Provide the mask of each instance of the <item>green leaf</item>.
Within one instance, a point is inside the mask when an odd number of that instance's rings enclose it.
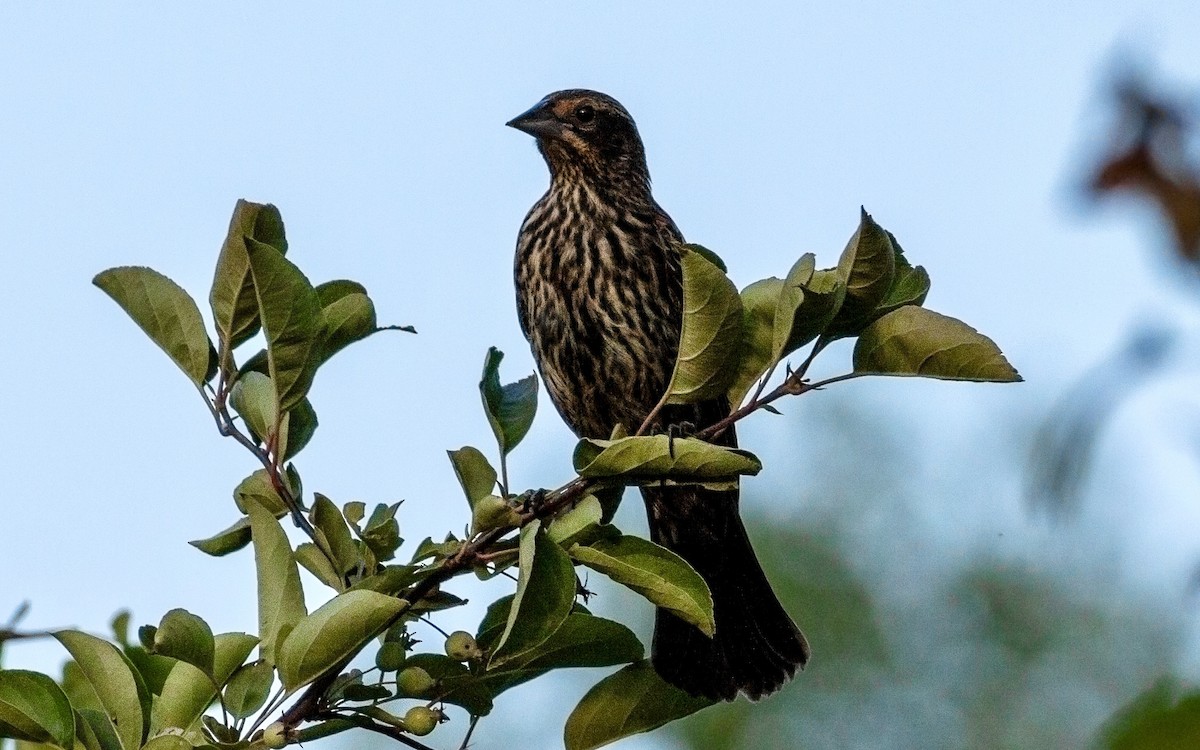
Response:
[[[200,721],[205,737],[210,738],[212,742],[218,746],[236,746],[230,750],[244,750],[237,747],[240,734],[236,727],[232,726],[212,715],[203,715]]]
[[[1107,721],[1101,730],[1096,747],[1106,750],[1162,750],[1200,747],[1200,691],[1185,692],[1171,679],[1160,679]]]
[[[603,510],[600,501],[593,495],[589,494],[577,503],[574,507],[552,520],[547,527],[547,535],[550,540],[565,547],[569,547],[574,542],[587,535],[589,531],[599,526],[602,521]]]
[[[522,528],[520,536],[518,584],[505,629],[489,659],[489,669],[497,668],[508,662],[520,659],[552,636],[570,613],[576,594],[576,582],[573,566],[568,556],[557,543],[547,537],[536,519]]]
[[[343,348],[367,337],[378,331],[376,313],[373,302],[365,292],[354,292],[340,297],[322,306],[322,324],[324,339],[322,358],[327,360]]]
[[[622,624],[592,615],[584,611],[572,611],[555,632],[535,649],[495,670],[490,670],[482,677],[493,696],[554,669],[610,666],[640,660],[644,654],[644,648],[632,631]],[[497,601],[490,607],[480,627],[477,639],[481,647],[490,650],[504,628],[513,598],[509,596]]]
[[[300,508],[304,509],[303,503],[299,500],[303,497],[303,487],[301,478],[298,471],[293,463],[288,463],[285,468],[285,473],[288,487],[293,498],[295,498]]]
[[[246,373],[237,380],[230,392],[230,404],[241,417],[255,440],[260,443],[266,443],[273,432],[278,418],[275,389],[270,377],[258,372],[251,371]]]
[[[92,282],[117,302],[154,342],[168,354],[198,388],[216,373],[217,354],[207,335],[199,309],[194,300],[172,280],[152,269],[144,267],[119,267],[106,270],[95,277]]]
[[[69,660],[64,663],[60,683],[69,700],[76,711],[84,708],[103,709],[102,704],[82,670],[74,660]]]
[[[298,564],[307,570],[322,583],[340,593],[346,589],[346,585],[341,575],[337,573],[328,557],[313,542],[303,542],[296,547],[295,557]]]
[[[275,386],[278,408],[286,412],[302,400],[310,387],[318,365],[323,332],[320,303],[316,292],[302,272],[274,247],[248,238],[246,244],[267,345],[270,378]]]
[[[815,254],[805,252],[793,265],[780,288],[780,295],[777,301],[773,326],[772,351],[776,360],[798,347],[787,348],[792,335],[793,320],[797,311],[803,304],[805,297],[805,287],[812,279],[815,272]]]
[[[235,504],[240,512],[247,513],[251,503],[256,503],[269,511],[277,518],[287,514],[288,510],[282,498],[274,487],[269,475],[265,469],[258,469],[240,482],[233,492]]]
[[[915,305],[919,306],[923,304],[930,288],[930,277],[924,268],[920,266],[913,267],[906,258],[902,248],[892,233],[887,232],[895,251],[895,276],[886,296],[875,309],[872,318],[876,319],[894,310],[907,305]]]
[[[322,310],[324,337],[323,360],[326,360],[346,346],[383,331],[392,330],[417,333],[411,326],[378,326],[375,308],[364,287],[357,282],[349,280],[335,280],[321,284],[316,287]]]
[[[173,734],[166,734],[157,736],[152,738],[143,746],[142,750],[193,750],[194,745],[182,736]]]
[[[694,438],[674,438],[668,435],[654,435],[607,440],[585,439],[578,443],[573,456],[574,467],[581,476],[589,478],[614,478],[633,482],[648,480],[700,481],[731,478],[740,474],[753,475],[761,471],[761,463],[748,451],[722,447]]]
[[[351,587],[351,590],[365,589],[393,596],[399,595],[402,591],[434,571],[430,569],[411,565],[393,565],[382,568],[379,572],[361,579]]]
[[[457,451],[447,451],[456,475],[466,495],[469,505],[473,509],[478,500],[491,494],[496,486],[497,472],[478,449],[470,446],[465,446]]]
[[[412,613],[419,613],[439,611],[465,605],[467,600],[445,591],[437,591],[428,594],[412,604],[411,609]]]
[[[324,495],[315,492],[315,500],[309,517],[316,529],[322,536],[334,559],[331,561],[339,577],[343,576],[360,565],[362,561],[346,521],[336,505]]]
[[[877,320],[861,333],[855,347],[853,358],[855,373],[866,374],[916,376],[944,379],[998,382],[1018,382],[1023,380],[993,341],[961,321],[920,307],[909,305],[900,308]]]
[[[710,699],[693,697],[662,680],[648,661],[643,660],[630,665],[603,679],[589,690],[569,716],[564,731],[565,750],[591,750],[631,735],[653,730],[670,722],[696,712],[713,704]]]
[[[891,289],[896,267],[895,252],[888,233],[874,221],[866,211],[862,208],[859,226],[849,241],[839,261],[837,272],[846,285],[845,300],[829,328],[829,333],[834,336],[856,335],[870,322],[872,314]]]
[[[640,660],[644,654],[644,647],[631,630],[623,624],[582,612],[572,612],[554,634],[528,655],[529,659],[520,661],[520,669],[524,671],[544,671],[561,668],[610,666]]]
[[[783,285],[775,316],[773,344],[775,353],[775,362],[781,360],[792,352],[810,342],[827,329],[841,308],[846,294],[846,288],[839,273],[833,270],[813,270],[811,261],[805,262],[808,255],[801,258],[793,267]]]
[[[309,400],[306,396],[286,414],[281,430],[282,436],[281,442],[283,460],[287,461],[300,452],[310,441],[319,425],[317,415]]]
[[[240,667],[231,676],[224,690],[224,704],[231,714],[238,719],[248,718],[260,709],[268,699],[274,678],[274,669],[264,661],[260,660]]]
[[[0,737],[9,737],[27,742],[53,744],[65,750],[72,750],[75,734],[74,714],[70,702],[62,689],[52,678],[36,672],[21,670],[0,670]]]
[[[359,528],[359,524],[365,517],[365,503],[358,501],[351,501],[344,504],[343,509],[344,516],[349,524],[357,531]]]
[[[281,253],[286,253],[287,246],[282,219],[277,208],[269,204],[258,204],[240,200],[236,204],[227,235],[219,256],[210,296],[210,302],[223,350],[231,350],[255,335],[260,328],[259,307],[254,288],[245,238],[263,242],[275,248]]]
[[[495,435],[502,455],[507,455],[526,435],[536,414],[537,402],[537,375],[531,375],[516,382],[501,386],[499,378],[499,366],[504,354],[492,346],[486,355],[480,387],[485,412]]]
[[[214,665],[212,678],[187,662],[177,662],[169,674],[154,708],[152,727],[152,734],[170,730],[187,730],[193,727],[203,713],[216,697],[216,684],[224,684],[245,661],[259,641],[253,636],[243,633],[222,633],[214,637]]]
[[[125,645],[123,650],[151,694],[156,696],[161,694],[166,679],[176,663],[176,659],[150,653],[147,649],[139,645]]]
[[[401,503],[386,504],[378,503],[368,519],[364,527],[360,530],[357,524],[352,522],[355,531],[359,537],[379,561],[387,561],[393,559],[396,551],[403,541],[399,534],[399,527],[394,515]],[[347,514],[348,521],[351,516]]]
[[[164,615],[155,633],[153,641],[153,652],[160,655],[177,659],[195,666],[208,674],[212,674],[215,644],[213,634],[208,624],[201,618],[183,609],[173,609]]]
[[[157,633],[157,626],[149,625],[143,625],[138,628],[138,635],[140,644],[148,650],[154,646],[154,639]]]
[[[695,243],[683,243],[681,246],[687,251],[697,253],[710,263],[715,266],[724,274],[728,273],[727,265],[717,253],[706,247]]]
[[[189,541],[188,544],[195,547],[208,555],[219,557],[232,553],[245,547],[251,542],[251,533],[249,519],[244,516],[226,529],[205,539]]]
[[[340,594],[297,623],[283,642],[278,653],[278,668],[281,681],[288,692],[292,693],[310,682],[351,654],[384,629],[408,604],[402,600],[367,590],[356,590]]]
[[[617,539],[604,539],[587,546],[575,545],[568,551],[571,558],[637,592],[659,607],[669,610],[711,637],[715,631],[712,597],[706,583],[687,562],[670,550],[639,537],[623,536]]]
[[[690,403],[716,398],[728,389],[736,373],[734,366],[738,358],[742,326],[742,303],[736,288],[719,267],[692,245],[685,245],[686,250],[681,259],[683,282],[683,319],[677,360],[668,389],[668,403]]]
[[[289,630],[305,616],[306,612],[298,568],[285,532],[274,515],[255,500],[249,499],[246,504],[252,530],[256,564],[259,616],[260,650],[262,658],[271,664],[277,663],[277,653],[280,642]]]
[[[79,631],[65,630],[56,632],[54,636],[71,654],[86,681],[90,685],[103,708],[106,720],[111,726],[122,748],[129,750],[140,748],[149,727],[151,700],[149,693],[126,656],[112,643]]]
[[[131,619],[131,614],[128,609],[118,610],[110,622],[110,626],[113,632],[114,639],[119,645],[124,646],[129,645],[129,627]]]
[[[513,504],[503,498],[496,495],[487,495],[477,500],[472,509],[472,515],[471,534],[477,534],[497,528],[520,526],[520,516]]]
[[[600,502],[602,510],[602,522],[607,523],[611,522],[622,500],[625,489],[625,485],[612,485],[614,486],[598,487],[592,491]]]
[[[76,737],[86,746],[97,748],[101,750],[122,750],[121,740],[108,716],[101,709],[89,708],[77,709]]]
[[[487,652],[494,650],[495,644],[506,628],[515,594],[511,594],[500,598],[489,605],[477,629],[476,640],[481,649]]]
[[[735,375],[728,391],[729,403],[736,408],[776,360],[774,342],[774,330],[776,311],[784,281],[775,276],[752,283],[741,291],[742,311],[741,346]]]

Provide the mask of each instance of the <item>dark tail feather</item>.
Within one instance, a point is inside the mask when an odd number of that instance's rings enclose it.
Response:
[[[654,669],[667,681],[692,694],[731,702],[741,691],[754,701],[777,691],[810,658],[807,641],[777,599],[753,551],[738,512],[738,492],[711,490],[698,487],[644,488],[652,540],[675,551],[692,565],[708,584],[713,597],[716,629],[711,639],[694,626],[661,609],[657,611],[652,653]]]

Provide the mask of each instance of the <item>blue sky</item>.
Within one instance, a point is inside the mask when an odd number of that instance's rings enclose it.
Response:
[[[210,560],[184,544],[232,522],[231,488],[254,466],[233,443],[221,440],[188,383],[90,281],[95,272],[114,265],[148,264],[174,278],[203,302],[230,212],[237,197],[278,204],[287,224],[292,258],[316,281],[347,277],[367,284],[384,322],[416,325],[420,336],[380,335],[346,352],[320,373],[312,395],[322,428],[299,462],[306,485],[338,500],[405,501],[401,523],[409,540],[463,527],[466,513],[443,450],[490,441],[475,393],[486,347],[505,350],[504,374],[512,380],[533,368],[516,323],[511,284],[512,249],[523,214],[546,187],[546,170],[528,138],[502,124],[554,89],[589,86],[614,95],[636,116],[646,145],[657,197],[690,239],[720,252],[739,286],[786,269],[804,251],[832,265],[865,206],[934,277],[929,307],[964,319],[998,341],[1029,382],[1019,388],[904,382],[847,384],[847,398],[875,399],[911,422],[913,442],[966,472],[976,456],[1007,450],[985,422],[1041,413],[1059,391],[1116,345],[1132,321],[1192,315],[1149,252],[1158,236],[1146,212],[1126,207],[1082,211],[1071,191],[1090,153],[1078,144],[1103,132],[1105,78],[1122,48],[1146,54],[1165,73],[1198,82],[1200,18],[1192,1],[1151,3],[761,3],[331,4],[3,4],[0,20],[0,300],[7,360],[0,396],[5,535],[0,548],[0,615],[32,598],[31,628],[75,625],[100,631],[117,607],[130,606],[140,622],[180,605],[206,616],[218,631],[254,627],[250,555]],[[568,477],[571,438],[544,399],[541,417],[511,465],[519,483],[552,486]],[[1105,448],[1145,466],[1194,472],[1194,453],[1177,455],[1164,439]],[[1180,415],[1170,404],[1193,380],[1126,419],[1133,434]],[[772,444],[787,428],[766,423],[745,429],[742,439],[776,463],[790,459]],[[40,643],[6,652],[6,665],[55,669],[58,651]],[[1161,540],[1191,516],[1185,512],[1144,533]],[[1158,487],[1164,509],[1184,493],[1173,479]],[[1144,490],[1160,480],[1126,474],[1111,479]],[[799,405],[787,409],[792,429],[804,421]],[[789,513],[760,498],[758,512]]]

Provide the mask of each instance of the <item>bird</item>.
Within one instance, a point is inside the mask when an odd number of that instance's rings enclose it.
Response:
[[[550,171],[550,187],[527,213],[518,235],[514,267],[519,322],[552,403],[571,430],[580,438],[609,438],[619,425],[632,432],[641,426],[666,391],[675,365],[683,319],[682,232],[653,198],[643,142],[632,116],[615,98],[593,90],[571,89],[553,93],[505,124],[532,136]],[[779,690],[809,660],[810,646],[776,596],[756,556],[739,513],[739,490],[661,484],[641,487],[652,541],[682,556],[707,583],[713,601],[715,632],[712,637],[669,611],[657,608],[650,663],[664,680],[694,696],[725,702],[742,694],[755,701]],[[696,403],[663,407],[651,426],[654,431],[701,430],[729,415],[729,399],[722,397]],[[732,426],[713,440],[722,446],[738,445]]]

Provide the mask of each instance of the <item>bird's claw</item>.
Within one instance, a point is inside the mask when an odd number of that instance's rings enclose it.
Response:
[[[521,504],[522,512],[525,513],[536,512],[544,505],[548,491],[542,487],[542,489],[528,490],[521,494],[518,498]]]

